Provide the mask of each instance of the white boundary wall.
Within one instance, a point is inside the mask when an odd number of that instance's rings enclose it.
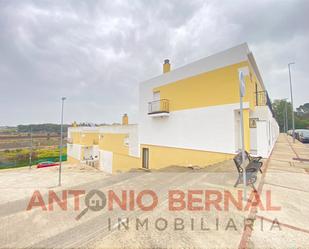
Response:
[[[67,156],[71,157],[78,160],[81,160],[81,147],[83,147],[79,144],[67,144]]]
[[[100,154],[99,158],[100,162],[99,164],[100,170],[104,171],[108,173],[112,173],[113,156],[113,152],[103,150],[99,150],[99,154]]]
[[[94,159],[99,159],[99,146],[97,145],[93,145],[91,146],[82,146],[82,149],[84,149],[84,156],[83,160],[90,160],[91,155],[93,158]]]

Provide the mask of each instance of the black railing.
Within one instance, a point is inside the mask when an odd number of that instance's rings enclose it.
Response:
[[[165,99],[160,99],[162,100],[153,101],[148,103],[148,114],[165,113],[169,113],[169,100]]]
[[[267,105],[267,92],[265,91],[259,91],[255,93],[256,106],[263,106]]]
[[[272,107],[271,101],[268,95],[267,91],[259,91],[255,93],[256,101],[256,106],[268,106],[274,117],[274,113]]]

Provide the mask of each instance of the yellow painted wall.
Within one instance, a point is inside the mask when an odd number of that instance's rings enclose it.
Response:
[[[245,77],[246,87],[246,94],[243,100],[245,102],[249,102],[249,108],[253,111],[256,104],[255,83],[257,83],[259,91],[263,91],[262,85],[258,80],[248,60],[243,62],[239,63],[222,68],[184,79],[161,86],[153,89],[154,92],[159,91],[160,93],[160,99],[169,99],[169,110],[173,111],[210,106],[239,103],[239,87],[238,70],[239,68],[248,67],[250,74]],[[245,143],[246,149],[250,151],[250,140],[249,117],[249,110],[244,112],[245,134]]]
[[[119,171],[123,172],[128,171],[132,169],[136,169],[141,167],[140,158],[126,155],[115,153],[113,153],[113,166],[112,173],[121,172]]]
[[[87,146],[96,145],[99,143],[99,133],[95,132],[71,132],[71,137],[73,141],[73,144],[79,144]]]
[[[168,99],[170,111],[172,111],[202,107],[235,103],[239,103],[239,88],[238,69],[244,67],[249,66],[249,62],[245,61],[244,62],[232,65],[191,77],[167,84],[153,89],[154,92],[159,91],[161,99]],[[249,76],[245,76],[247,93],[243,100],[246,102],[250,102],[250,107],[254,107],[254,93],[255,89],[251,81]]]
[[[81,162],[79,160],[69,156],[68,157],[67,159],[68,163],[71,163],[75,164]]]
[[[246,91],[244,99],[244,101],[248,101],[249,103],[249,107],[252,111],[254,109],[255,105],[255,84],[254,82],[250,80],[250,75],[245,77],[246,85]],[[239,100],[238,101],[239,103]]]
[[[72,143],[75,144],[80,144],[81,140],[81,133],[79,132],[73,132],[69,133],[71,134]]]
[[[173,165],[184,166],[194,165],[205,166],[216,163],[231,159],[234,155],[230,154],[211,152],[204,151],[198,150],[182,149],[178,148],[161,146],[147,145],[141,145],[141,161],[142,159],[142,148],[149,148],[149,169],[157,169]]]
[[[256,85],[257,86],[257,90],[258,92],[263,91],[265,91],[265,89],[262,85],[260,81],[258,79],[250,63],[248,63],[251,76],[250,81],[251,79],[251,85],[252,83],[254,93],[255,93],[256,89]],[[255,106],[256,104],[256,99],[255,94],[253,94],[253,100]],[[265,103],[259,103],[259,105],[266,105],[266,101]]]
[[[106,133],[102,133],[101,136],[99,144],[99,147],[100,149],[109,151],[125,155],[128,155],[129,151],[129,147],[124,144],[124,142],[125,138],[129,135],[125,134],[120,134]],[[103,139],[102,137],[103,134]]]

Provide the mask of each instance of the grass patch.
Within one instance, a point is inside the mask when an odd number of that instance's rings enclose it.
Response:
[[[29,166],[30,149],[18,149],[14,150],[10,150],[0,151],[0,169],[15,168],[20,167]],[[32,161],[31,165],[35,165],[39,163],[39,162],[48,161],[58,162],[59,160],[59,148],[50,148],[46,149],[34,149],[32,152]],[[66,161],[67,159],[66,150],[64,147],[62,151],[63,152],[62,161]]]

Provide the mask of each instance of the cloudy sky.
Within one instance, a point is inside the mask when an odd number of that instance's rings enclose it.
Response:
[[[86,0],[82,1],[74,0],[32,0],[0,0],[0,125],[8,125],[49,122],[56,123],[60,121],[60,96],[67,96],[65,107],[65,122],[82,121],[102,123],[120,122],[122,113],[128,113],[132,122],[137,120],[138,83],[161,73],[163,59],[170,58],[173,69],[243,42],[247,42],[255,57],[266,85],[272,99],[288,97],[289,92],[287,62],[296,61],[292,69],[294,86],[295,107],[309,101],[309,0],[282,0],[274,1],[268,0],[242,1],[156,0],[124,1]]]

